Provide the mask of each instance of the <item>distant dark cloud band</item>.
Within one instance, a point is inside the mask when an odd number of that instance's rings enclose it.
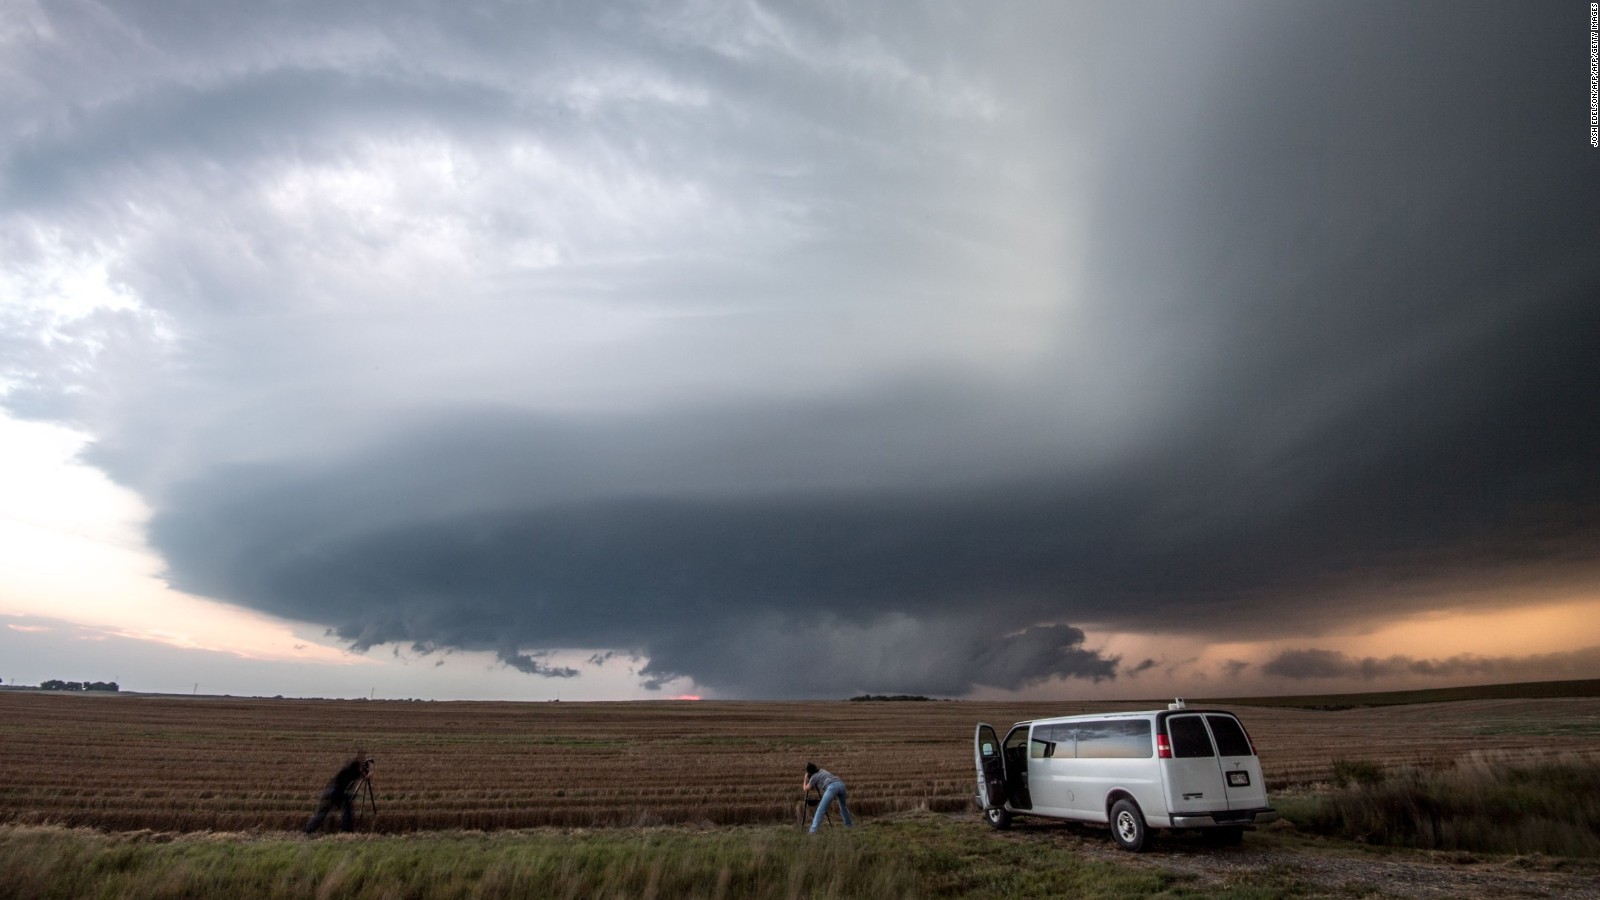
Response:
[[[1323,649],[1290,650],[1277,655],[1262,665],[1265,674],[1294,680],[1335,679],[1374,681],[1404,677],[1437,678],[1490,678],[1516,680],[1579,677],[1592,674],[1600,660],[1600,646],[1567,652],[1494,657],[1465,654],[1439,659],[1417,658],[1399,654],[1387,657],[1353,657],[1343,652]]]

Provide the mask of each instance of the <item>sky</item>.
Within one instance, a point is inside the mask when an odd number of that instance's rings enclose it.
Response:
[[[1303,693],[1600,676],[1600,152],[1589,145],[1588,4],[1503,2],[529,3],[0,0],[0,681],[114,680],[130,691],[452,699],[827,698],[869,693],[1061,700]]]

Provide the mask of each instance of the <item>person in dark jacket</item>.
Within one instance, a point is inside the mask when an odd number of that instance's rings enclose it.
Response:
[[[806,776],[803,782],[803,792],[815,789],[821,794],[809,831],[815,833],[822,822],[831,803],[837,801],[846,828],[853,828],[853,819],[847,805],[847,789],[843,780],[824,769],[818,768],[814,763],[808,762],[805,767]]]
[[[365,758],[360,751],[338,771],[328,783],[321,796],[318,809],[305,826],[305,833],[315,833],[337,804],[341,812],[341,830],[347,832],[352,830],[354,815],[354,792],[360,781],[371,773],[373,759]]]

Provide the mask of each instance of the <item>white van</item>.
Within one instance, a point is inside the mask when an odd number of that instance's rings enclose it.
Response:
[[[1150,829],[1203,829],[1219,843],[1238,843],[1244,828],[1277,820],[1278,814],[1268,806],[1260,765],[1245,729],[1233,714],[1219,709],[1190,709],[1180,700],[1164,710],[1072,716],[1017,723],[1001,742],[993,726],[980,722],[975,737],[979,805],[992,826],[1006,829],[1015,815],[1026,815],[1110,824],[1114,839],[1124,849],[1137,852],[1147,847]]]

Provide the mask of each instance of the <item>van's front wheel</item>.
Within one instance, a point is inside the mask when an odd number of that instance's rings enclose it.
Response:
[[[1148,844],[1149,836],[1145,821],[1137,804],[1128,799],[1120,799],[1113,805],[1110,816],[1113,838],[1122,849],[1131,852],[1142,852]]]
[[[994,828],[998,830],[1004,830],[1010,827],[1012,820],[1011,814],[1005,809],[999,807],[995,807],[984,810],[984,816],[987,822]]]

